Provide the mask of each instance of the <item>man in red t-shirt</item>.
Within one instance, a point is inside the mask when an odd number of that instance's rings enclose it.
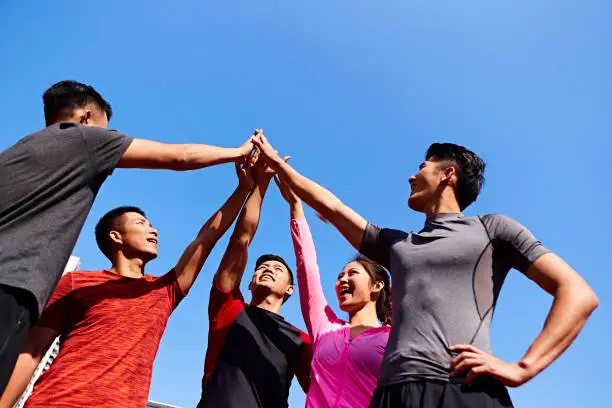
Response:
[[[195,240],[189,245],[174,268],[160,278],[144,274],[145,265],[157,256],[158,235],[141,210],[134,207],[121,207],[110,212],[101,219],[96,228],[96,239],[101,251],[113,262],[110,270],[70,272],[64,275],[36,325],[31,331],[0,403],[0,407],[11,407],[26,386],[36,366],[56,336],[61,335],[60,352],[50,369],[41,376],[26,404],[26,408],[81,407],[146,408],[154,359],[169,316],[191,287],[213,247],[233,222],[252,188],[251,168],[253,164],[252,160],[241,167],[237,165],[238,186],[221,208],[204,224]]]

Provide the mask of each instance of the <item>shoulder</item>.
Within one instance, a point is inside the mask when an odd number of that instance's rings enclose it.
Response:
[[[517,221],[509,217],[502,214],[487,214],[479,217],[491,239],[495,239],[509,241],[513,241],[519,237],[529,235],[530,234],[526,227]]]
[[[108,275],[110,273],[103,270],[76,270],[78,271],[67,272],[62,276],[62,280],[70,280],[76,285],[80,283],[92,282],[93,281],[107,280],[112,277]]]
[[[368,223],[366,229],[366,234],[372,236],[379,236],[383,237],[386,241],[395,242],[403,240],[407,238],[411,234],[402,230],[390,228],[380,227],[371,223]]]
[[[61,123],[44,128],[25,136],[19,140],[12,146],[5,150],[7,153],[11,151],[17,152],[23,149],[31,148],[35,151],[38,146],[48,151],[50,146],[59,142],[62,142],[63,148],[71,139],[71,135],[73,140],[81,140],[81,133],[76,123]]]

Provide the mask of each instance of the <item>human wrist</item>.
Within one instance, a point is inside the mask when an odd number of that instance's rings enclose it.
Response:
[[[297,202],[293,202],[289,203],[290,207],[290,218],[296,220],[304,217],[303,207],[301,201],[295,201]]]
[[[254,183],[250,182],[246,182],[240,181],[237,186],[236,188],[237,192],[242,193],[247,193],[251,191],[253,187]]]

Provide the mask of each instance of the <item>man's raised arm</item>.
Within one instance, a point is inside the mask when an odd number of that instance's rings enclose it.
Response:
[[[245,159],[253,149],[252,137],[238,148],[226,148],[202,144],[169,144],[142,139],[134,139],[121,157],[117,164],[118,168],[166,169],[179,171],[198,169],[218,164]]]
[[[199,232],[196,238],[186,249],[179,260],[175,268],[179,285],[183,294],[186,296],[202,268],[205,261],[216,244],[235,220],[247,197],[253,186],[254,182],[252,174],[252,162],[248,162],[241,166],[236,162],[236,170],[239,182],[237,187],[220,209],[213,214],[203,226]]]
[[[214,282],[222,292],[228,293],[234,289],[240,284],[248,259],[248,248],[257,230],[259,222],[262,203],[271,179],[274,173],[270,169],[266,168],[264,161],[260,158],[254,169],[255,186],[241,212],[231,237],[216,274],[214,278]]]
[[[296,195],[328,221],[332,223],[349,242],[358,252],[361,248],[362,239],[368,222],[352,209],[344,204],[332,193],[318,184],[302,175],[290,166],[285,160],[281,159],[262,133],[257,131],[253,141],[269,164],[276,171],[282,182],[286,183]]]

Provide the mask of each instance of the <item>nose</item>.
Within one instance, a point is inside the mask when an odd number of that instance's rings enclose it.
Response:
[[[151,228],[151,233],[156,237],[158,237],[158,230],[154,228]]]
[[[409,177],[408,181],[410,184],[415,181],[416,177],[417,176],[413,175]]]

